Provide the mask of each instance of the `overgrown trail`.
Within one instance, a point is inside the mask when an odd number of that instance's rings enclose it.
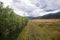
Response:
[[[36,34],[35,27],[36,27],[33,22],[29,21],[28,24],[21,33],[19,37],[18,36],[18,40],[37,40],[37,35]]]
[[[37,40],[36,31],[35,33],[34,27],[35,27],[33,23],[34,22],[30,22],[30,27],[29,25],[30,29],[29,27],[29,33],[28,40]]]

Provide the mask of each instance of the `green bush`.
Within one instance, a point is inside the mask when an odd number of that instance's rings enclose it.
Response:
[[[1,1],[0,4],[0,39],[3,40],[17,40],[17,38],[20,33],[25,26],[25,24],[26,26],[28,21],[27,18],[16,15],[12,9],[7,6],[8,7],[3,7],[3,3]]]

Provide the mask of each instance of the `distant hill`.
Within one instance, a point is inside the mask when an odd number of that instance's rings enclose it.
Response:
[[[45,15],[39,18],[50,19],[60,19],[60,12],[56,12],[58,13],[52,13]]]
[[[58,13],[53,13],[47,14],[43,16],[36,17],[32,17],[29,19],[60,19],[60,12],[56,12]]]

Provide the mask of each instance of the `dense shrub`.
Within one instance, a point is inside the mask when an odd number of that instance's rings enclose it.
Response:
[[[27,18],[16,15],[12,9],[7,6],[8,7],[3,7],[3,3],[1,1],[0,4],[0,39],[3,40],[17,40],[17,38],[20,33],[25,26],[25,24],[26,26],[28,21]]]

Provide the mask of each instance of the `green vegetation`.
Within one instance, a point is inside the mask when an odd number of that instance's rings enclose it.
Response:
[[[17,40],[28,40],[29,30],[30,26],[29,28],[29,22],[28,24],[22,31],[19,36]]]
[[[19,35],[23,29],[27,24],[28,20],[27,18],[16,15],[16,14],[12,9],[7,6],[8,7],[3,7],[3,3],[1,1],[0,3],[0,39],[3,40],[17,40],[17,39]]]

